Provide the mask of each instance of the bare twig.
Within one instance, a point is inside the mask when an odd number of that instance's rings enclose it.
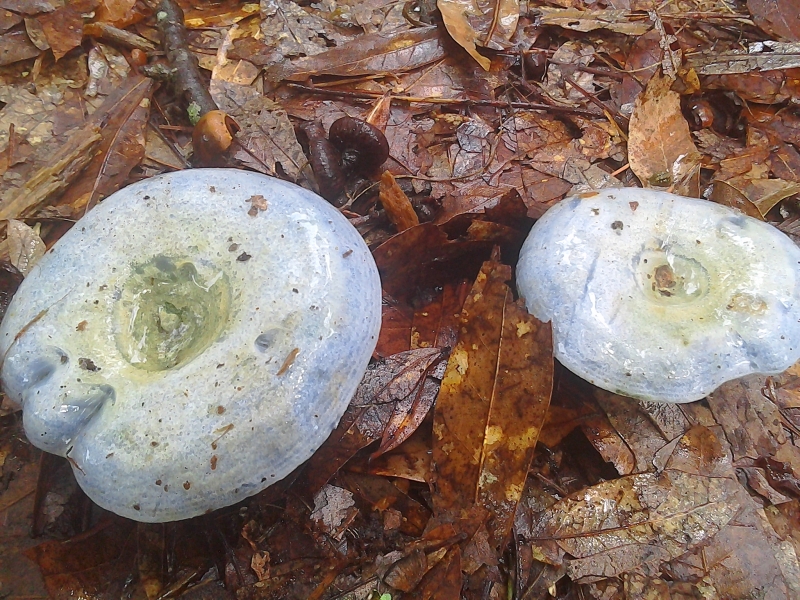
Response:
[[[173,0],[161,0],[156,13],[157,25],[163,36],[162,44],[169,64],[175,69],[175,84],[179,93],[184,97],[187,102],[196,104],[199,108],[199,116],[218,108],[208,90],[206,82],[200,73],[198,61],[188,48],[183,10]]]
[[[145,52],[153,52],[157,47],[151,42],[145,38],[134,33],[113,26],[102,22],[97,22],[84,25],[83,34],[89,36],[102,38],[119,44],[127,47],[141,50]]]

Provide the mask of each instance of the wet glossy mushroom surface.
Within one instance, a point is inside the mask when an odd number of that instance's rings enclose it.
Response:
[[[567,199],[554,206],[535,224],[522,249],[517,272],[518,288],[530,312],[543,321],[553,320],[555,355],[571,371],[604,389],[639,399],[668,402],[687,402],[700,399],[726,381],[752,373],[780,373],[800,358],[800,250],[789,238],[771,226],[712,202],[633,188],[604,190],[584,197]]]
[[[73,227],[35,267],[16,293],[0,329],[3,386],[11,400],[22,406],[25,432],[36,446],[69,459],[80,485],[96,503],[121,515],[141,521],[159,522],[187,518],[240,501],[286,476],[312,454],[336,426],[367,366],[380,329],[380,283],[374,262],[360,235],[334,207],[305,189],[258,174],[222,169],[197,169],[155,177],[130,186],[111,196]]]

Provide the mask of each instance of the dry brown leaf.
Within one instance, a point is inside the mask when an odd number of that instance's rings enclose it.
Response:
[[[40,237],[38,231],[34,229],[22,222],[11,218],[8,222],[7,232],[9,247],[9,259],[12,265],[18,269],[26,277],[36,263],[44,254],[46,250],[45,244]]]
[[[581,32],[587,32],[601,29],[632,36],[640,36],[645,34],[653,25],[639,14],[635,16],[631,11],[610,9],[602,10],[582,10],[575,8],[561,8],[537,7],[535,12],[540,13],[541,25],[553,25]]]
[[[483,16],[482,11],[478,8],[477,0],[437,0],[437,5],[448,32],[455,41],[468,52],[483,69],[488,71],[492,62],[486,57],[480,54],[477,49],[477,45],[482,39],[481,35],[473,26],[470,21],[474,18]]]
[[[550,325],[540,323],[515,301],[506,283],[511,277],[511,268],[494,261],[485,262],[462,310],[460,338],[449,360],[434,414],[433,477],[433,503],[437,514],[459,515],[461,511],[476,505],[490,510],[492,520],[489,528],[492,545],[496,552],[502,548],[512,525],[514,512],[521,495],[540,429],[545,418],[552,388],[553,366]]]
[[[628,158],[631,169],[645,187],[660,187],[665,188],[682,181],[695,169],[699,169],[699,153],[692,139],[688,124],[681,111],[679,94],[670,90],[672,80],[660,74],[656,74],[650,80],[644,92],[637,97],[630,121],[628,145]]]

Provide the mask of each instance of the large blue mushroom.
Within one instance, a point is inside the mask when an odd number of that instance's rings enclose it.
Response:
[[[34,445],[69,459],[79,484],[97,504],[138,521],[159,522],[188,518],[237,502],[280,480],[313,454],[337,424],[365,370],[377,340],[381,308],[380,282],[374,262],[360,235],[334,207],[312,193],[280,180],[237,170],[197,169],[151,178],[118,191],[77,223],[35,266],[14,297],[0,328],[3,386],[10,399],[22,407],[25,432]]]

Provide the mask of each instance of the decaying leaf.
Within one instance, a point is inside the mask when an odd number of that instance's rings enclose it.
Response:
[[[31,269],[45,253],[46,248],[37,231],[21,221],[9,219],[7,232],[9,247],[9,255],[11,264],[15,267],[26,277]]]
[[[145,132],[150,110],[150,98],[153,88],[153,80],[136,75],[127,79],[124,86],[108,97],[103,106],[93,116],[93,122],[103,123],[102,138],[97,153],[81,175],[58,200],[61,206],[69,206],[74,216],[79,217],[103,198],[112,193],[122,186],[131,170],[144,158],[145,144]]]
[[[645,34],[653,25],[640,15],[634,15],[630,11],[609,9],[605,10],[582,10],[575,8],[564,8],[536,7],[536,13],[540,15],[539,19],[542,25],[554,25],[577,31],[586,32],[603,29],[627,35],[638,36]]]
[[[536,321],[519,303],[515,303],[507,281],[511,278],[510,267],[491,261],[484,264],[463,308],[459,341],[451,353],[434,414],[433,477],[433,504],[437,514],[457,514],[473,505],[484,507],[491,512],[490,543],[496,549],[501,548],[511,528],[514,512],[520,498],[541,426],[545,418],[552,388],[553,366],[550,326]]]
[[[328,49],[323,53],[289,62],[284,61],[266,70],[265,76],[272,80],[304,81],[310,76],[325,75],[354,76],[376,74],[400,73],[432,63],[446,57],[437,27],[428,27],[391,34],[378,33],[365,35],[353,41],[334,48]]]
[[[33,58],[39,55],[41,51],[30,39],[26,31],[17,29],[4,33],[0,35],[0,66],[8,65],[23,60]]]
[[[670,90],[672,79],[656,73],[650,80],[645,90],[636,100],[629,127],[628,158],[632,170],[645,187],[659,187],[666,188],[683,181],[694,172],[699,171],[699,154],[691,136],[688,124],[681,112],[679,94]]]
[[[747,0],[747,6],[752,14],[757,25],[769,33],[790,41],[800,42],[800,21],[798,17],[798,3],[794,0]]]
[[[698,449],[703,452],[700,464],[688,465],[668,463],[663,473],[641,473],[598,484],[558,502],[543,513],[534,525],[536,539],[552,541],[574,558],[567,561],[568,574],[575,580],[589,582],[615,576],[636,569],[655,574],[659,571],[661,563],[676,558],[719,533],[738,512],[746,495],[736,480],[731,465],[719,443],[710,431],[701,428],[684,436],[672,456],[679,458],[682,452],[696,457]]]
[[[382,444],[384,451],[395,447],[414,432],[435,398],[439,383],[436,377],[435,367],[443,352],[435,347],[404,352],[387,358],[371,367],[364,376],[355,396],[336,429],[309,461],[308,472],[309,488],[314,491],[319,489],[359,450],[379,439],[383,439]]]
[[[800,44],[768,40],[749,43],[746,50],[735,49],[724,51],[718,49],[702,52],[687,54],[687,65],[701,75],[724,75],[787,69],[800,67]]]

